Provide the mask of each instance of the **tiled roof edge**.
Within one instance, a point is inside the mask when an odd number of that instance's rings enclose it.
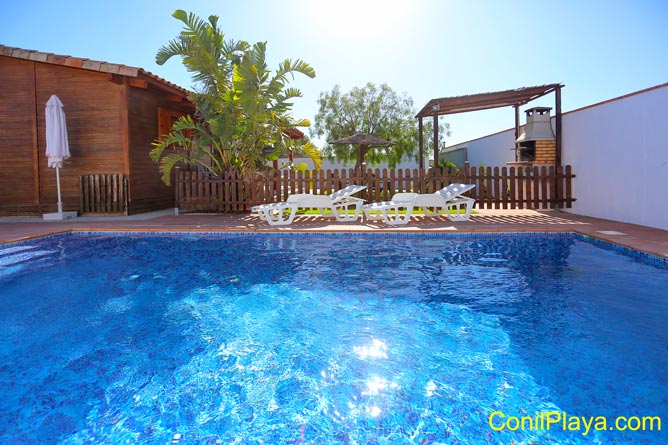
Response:
[[[141,73],[166,86],[168,86],[177,90],[185,95],[189,94],[188,90],[164,79],[148,71],[141,68],[125,65],[70,56],[12,47],[0,44],[0,56],[4,56],[57,65],[65,66],[106,73],[116,74],[128,77],[137,77]]]

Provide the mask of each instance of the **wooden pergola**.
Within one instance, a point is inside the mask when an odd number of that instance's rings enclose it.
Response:
[[[561,89],[565,85],[557,83],[502,91],[444,98],[432,99],[419,111],[417,115],[419,130],[419,158],[420,166],[424,165],[423,117],[433,117],[434,123],[434,166],[438,166],[438,139],[439,135],[438,124],[438,117],[444,115],[468,112],[510,106],[515,109],[515,139],[519,138],[520,117],[519,108],[529,102],[553,92],[555,93],[555,117],[556,157],[557,165],[561,165]]]

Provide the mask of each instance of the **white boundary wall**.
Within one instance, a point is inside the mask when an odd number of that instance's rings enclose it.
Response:
[[[571,165],[576,176],[573,183],[573,196],[577,199],[569,211],[578,214],[611,220],[631,223],[668,230],[668,83],[594,105],[562,114],[562,165]],[[468,160],[473,167],[481,163],[487,166],[501,166],[514,160],[514,152],[507,149],[513,146],[514,130],[504,131],[458,145],[466,145]]]
[[[573,194],[577,199],[570,211],[578,214],[631,223],[668,230],[668,127],[668,84],[661,87],[644,91],[563,115],[562,165],[572,165],[576,177],[573,184]]]

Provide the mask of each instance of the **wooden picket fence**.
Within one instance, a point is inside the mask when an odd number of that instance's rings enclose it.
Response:
[[[264,203],[284,201],[288,195],[298,193],[329,194],[350,184],[366,185],[367,189],[355,196],[370,202],[389,200],[394,193],[403,192],[431,193],[451,183],[465,183],[477,186],[466,195],[476,199],[476,207],[483,209],[541,209],[570,208],[574,199],[572,195],[572,180],[575,176],[570,166],[560,167],[496,167],[435,170],[401,169],[368,169],[364,171],[348,169],[302,171],[270,171],[254,173],[252,177],[244,178],[232,171],[216,177],[207,172],[178,170],[175,175],[176,203],[181,213],[200,212],[240,213],[249,211],[251,206]]]
[[[93,214],[102,215],[127,215],[128,203],[128,179],[122,174],[90,174],[79,176],[80,200],[80,213],[83,215],[89,215]]]

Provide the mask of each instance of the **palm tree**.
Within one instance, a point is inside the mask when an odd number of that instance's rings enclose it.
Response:
[[[185,116],[175,122],[169,134],[154,142],[151,157],[159,163],[163,181],[169,185],[172,168],[179,163],[200,166],[215,174],[233,169],[243,173],[253,172],[267,156],[262,150],[269,145],[282,152],[292,145],[286,133],[287,129],[309,126],[310,122],[305,119],[293,120],[289,113],[292,107],[292,99],[302,96],[301,90],[286,87],[296,72],[314,78],[315,70],[304,61],[285,59],[273,74],[266,65],[266,41],[251,45],[243,41],[226,40],[218,25],[218,18],[211,15],[207,23],[194,15],[178,9],[173,15],[185,25],[180,35],[158,51],[155,62],[162,64],[174,56],[180,56],[187,70],[193,73],[196,89],[192,96],[196,109],[195,119]]]

